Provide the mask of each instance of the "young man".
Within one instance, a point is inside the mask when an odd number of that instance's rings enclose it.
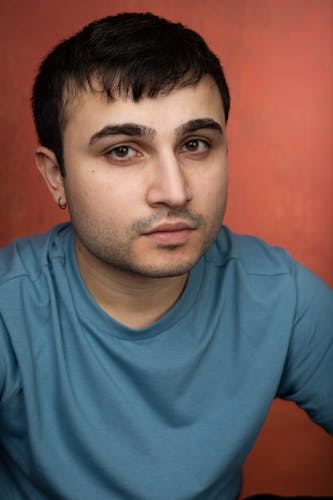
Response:
[[[0,490],[5,499],[187,500],[192,499],[235,499],[241,492],[241,467],[258,434],[275,396],[296,401],[319,424],[333,433],[333,292],[281,249],[274,249],[254,238],[236,235],[221,225],[227,199],[227,149],[225,127],[229,109],[229,91],[219,62],[197,33],[149,14],[123,14],[93,23],[54,49],[42,64],[34,86],[33,110],[40,143],[36,162],[57,205],[70,211],[71,223],[55,227],[49,234],[23,239],[2,250],[0,257],[0,408],[1,438]]]

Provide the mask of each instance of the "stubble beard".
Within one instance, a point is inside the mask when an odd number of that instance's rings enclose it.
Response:
[[[166,278],[184,275],[192,269],[201,257],[210,247],[214,241],[220,229],[225,210],[225,206],[215,217],[209,228],[203,216],[199,214],[192,213],[185,209],[177,211],[161,211],[146,219],[140,220],[133,224],[127,235],[121,234],[114,223],[107,222],[98,225],[75,212],[69,204],[69,211],[76,236],[85,249],[99,261],[111,268],[117,269],[129,274],[134,274],[149,278]],[[164,258],[160,259],[156,258],[153,263],[142,262],[134,252],[135,241],[157,224],[162,221],[172,220],[172,218],[188,222],[197,231],[202,231],[203,235],[201,243],[197,249],[187,258],[183,256],[179,260],[179,246],[164,246],[156,249]],[[187,252],[185,243],[183,254]],[[166,262],[161,265],[161,261]]]

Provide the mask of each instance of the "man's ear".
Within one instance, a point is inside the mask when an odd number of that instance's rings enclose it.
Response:
[[[66,197],[64,189],[63,179],[57,159],[53,151],[43,146],[39,146],[36,151],[35,157],[37,166],[46,183],[47,186],[55,202],[59,207],[59,203],[66,205]]]

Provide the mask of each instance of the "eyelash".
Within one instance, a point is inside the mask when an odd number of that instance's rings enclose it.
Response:
[[[119,162],[123,162],[130,161],[134,158],[142,156],[140,152],[133,147],[125,143],[126,144],[121,144],[113,147],[105,152],[105,156]],[[210,140],[199,138],[194,137],[187,140],[181,145],[180,150],[182,153],[183,148],[188,147],[190,143],[196,143],[199,148],[201,143],[202,146],[203,144],[204,150],[199,152],[196,148],[194,151],[189,149],[184,150],[186,153],[201,154],[205,152],[211,148],[211,144]],[[116,156],[117,152],[119,153],[122,149],[127,151],[126,157]],[[129,157],[127,156],[130,151],[135,152]]]

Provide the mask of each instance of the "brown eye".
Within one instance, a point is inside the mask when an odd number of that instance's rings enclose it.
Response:
[[[141,154],[132,147],[128,145],[119,145],[119,146],[112,147],[114,148],[108,150],[105,154],[109,159],[116,161],[120,161],[133,160],[141,155]]]
[[[186,143],[186,146],[189,151],[196,151],[198,149],[199,145],[199,141],[195,139],[192,139]]]
[[[130,148],[127,146],[121,146],[114,148],[112,151],[114,155],[120,158],[124,158],[127,157]]]
[[[182,151],[193,153],[202,153],[206,151],[210,148],[210,144],[207,140],[193,138],[193,139],[188,140],[182,147]]]

